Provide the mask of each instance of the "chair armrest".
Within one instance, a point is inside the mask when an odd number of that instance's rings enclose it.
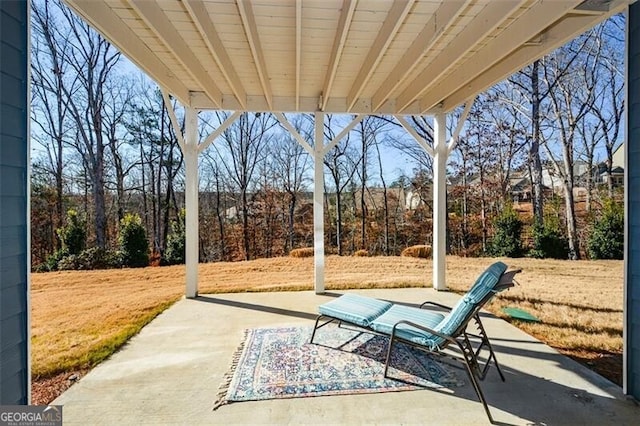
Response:
[[[450,311],[452,308],[449,306],[435,302],[431,301],[426,301],[420,305],[421,310],[425,305],[431,305],[436,306],[441,308],[446,309]]]
[[[443,334],[432,329],[428,327],[417,324],[407,320],[400,320],[394,325],[392,330],[391,339],[396,338],[396,330],[399,325],[407,325],[433,335],[441,338],[451,343],[458,344],[458,342],[452,337],[448,335]]]

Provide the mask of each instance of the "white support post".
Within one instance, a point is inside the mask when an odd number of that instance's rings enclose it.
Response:
[[[199,147],[198,134],[198,118],[197,111],[193,108],[185,107],[185,147],[184,151],[185,169],[185,202],[186,216],[185,220],[186,224],[185,256],[186,270],[186,290],[185,294],[187,298],[195,298],[198,293],[198,274],[199,252],[199,208],[198,197],[199,193],[198,166]]]
[[[432,246],[433,268],[433,288],[437,290],[446,290],[445,272],[446,264],[446,218],[447,214],[446,197],[446,166],[448,154],[446,136],[446,113],[439,112],[434,117],[434,153],[433,170],[434,174],[433,189],[433,242]]]
[[[314,162],[314,287],[316,295],[325,293],[324,282],[324,267],[325,263],[324,238],[324,138],[324,113],[320,112],[315,112],[315,119]]]

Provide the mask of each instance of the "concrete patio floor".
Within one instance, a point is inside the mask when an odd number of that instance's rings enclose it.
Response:
[[[446,425],[488,424],[488,419],[466,376],[467,385],[445,392],[426,390],[359,395],[317,397],[234,403],[212,410],[219,386],[246,328],[291,325],[313,325],[318,305],[335,297],[335,292],[320,296],[310,292],[281,292],[213,295],[181,300],[150,323],[121,350],[89,373],[53,403],[63,405],[64,425],[159,424],[209,425],[214,424],[431,424]],[[640,423],[640,408],[622,395],[620,388],[502,320],[485,313],[483,320],[506,377],[506,383],[501,382],[495,368],[491,369],[482,387],[496,423],[521,425],[604,424],[628,425]],[[360,290],[352,292],[404,303],[413,303],[432,300],[451,305],[459,298],[457,294],[424,289]]]

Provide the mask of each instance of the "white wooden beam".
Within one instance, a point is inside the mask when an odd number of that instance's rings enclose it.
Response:
[[[302,0],[296,0],[296,53],[295,76],[295,98],[296,110],[299,110],[300,92],[301,72],[302,50]]]
[[[434,139],[433,184],[433,236],[432,246],[433,268],[433,288],[437,290],[446,290],[446,220],[447,216],[446,193],[446,169],[447,157],[446,134],[446,114],[439,112],[434,117]]]
[[[323,153],[323,157],[340,142],[343,138],[345,138],[350,131],[367,116],[363,114],[359,114],[336,136],[324,147]]]
[[[464,9],[472,0],[449,0],[442,3],[436,12],[432,14],[430,18],[425,24],[422,30],[402,57],[372,98],[372,110],[377,111],[388,98],[393,91],[398,87],[411,72],[429,50],[440,38]]]
[[[602,21],[602,16],[597,17],[590,15],[576,15],[565,18],[561,26],[549,28],[544,34],[543,41],[538,45],[523,46],[504,60],[490,68],[452,94],[445,98],[441,107],[446,111],[453,109],[465,99],[483,91],[529,64],[534,60],[543,56],[561,46],[570,40]],[[605,16],[609,17],[625,8],[621,8],[615,8]]]
[[[199,204],[198,153],[198,117],[197,112],[194,108],[187,107],[185,110],[185,150],[183,151],[185,163],[185,210],[186,214],[185,221],[185,256],[186,278],[186,290],[185,294],[187,298],[195,298],[198,294],[198,274],[199,252]],[[180,129],[175,129],[177,133]]]
[[[476,98],[474,96],[474,99],[468,100],[465,105],[463,112],[459,118],[455,129],[453,133],[447,146],[447,156],[449,156],[455,148],[458,142],[459,135],[469,114],[470,110],[474,103]]]
[[[168,93],[165,88],[160,87],[161,92],[165,106],[167,110],[170,120],[175,132],[178,142],[180,148],[184,153],[186,149],[186,145],[182,130],[179,124],[172,104]]]
[[[316,295],[325,293],[324,278],[325,261],[324,238],[324,154],[324,113],[316,111],[315,116],[314,164],[314,263],[314,287]]]
[[[403,127],[416,141],[433,159],[435,155],[434,151],[432,147],[428,145],[427,141],[420,135],[417,132],[403,117],[399,115],[395,115],[396,120],[400,123]]]
[[[247,0],[235,0],[240,14],[244,29],[252,54],[258,75],[264,94],[265,99],[269,107],[269,110],[273,110],[273,96],[263,51],[251,2]]]
[[[160,85],[167,88],[184,105],[190,105],[189,91],[176,75],[158,58],[106,3],[89,0],[64,0],[69,6],[108,39],[126,56]]]
[[[347,97],[347,111],[351,110],[371,76],[377,67],[384,54],[393,40],[396,34],[413,5],[415,0],[395,0],[392,4],[391,8],[359,71],[355,79]]]
[[[221,40],[210,18],[207,10],[202,0],[183,0],[186,9],[193,20],[215,61],[242,108],[246,108],[246,93],[241,81]]]
[[[433,59],[419,75],[413,79],[397,98],[395,107],[399,111],[404,111],[412,102],[420,97],[424,91],[435,85],[446,72],[455,67],[459,60],[485,37],[492,32],[527,0],[520,0],[516,2],[509,2],[497,1],[489,2],[479,13],[448,45],[442,53]]]
[[[357,4],[357,0],[344,0],[343,3],[336,34],[334,40],[331,54],[323,87],[322,98],[320,105],[320,110],[324,111],[331,95],[331,90],[349,30],[354,12]]]
[[[455,69],[442,80],[419,101],[424,112],[437,106],[450,94],[484,72],[489,68],[508,56],[528,41],[539,34],[541,29],[552,24],[549,20],[550,16],[556,17],[561,16],[575,7],[582,0],[542,2],[537,3],[497,36],[486,44],[469,59]]]
[[[241,111],[235,111],[229,116],[211,133],[207,137],[203,142],[198,145],[198,152],[201,153],[211,145],[231,124],[233,124],[242,113]]]
[[[220,107],[222,103],[222,94],[213,80],[209,75],[195,55],[192,50],[184,40],[173,24],[156,2],[144,0],[130,0],[131,4],[140,16],[167,47],[176,58],[182,63],[185,68],[199,84],[216,105]]]
[[[273,114],[279,121],[283,127],[287,130],[306,151],[313,157],[315,156],[315,152],[313,147],[309,144],[291,124],[288,120],[283,113],[277,112]]]

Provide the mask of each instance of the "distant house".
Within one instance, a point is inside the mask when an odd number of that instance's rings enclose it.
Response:
[[[622,187],[624,184],[625,153],[624,144],[623,142],[614,152],[612,158],[612,165],[611,178],[613,182],[613,187]],[[606,172],[606,169],[603,169],[599,176],[599,182],[604,184],[608,184],[608,180],[609,178]]]

